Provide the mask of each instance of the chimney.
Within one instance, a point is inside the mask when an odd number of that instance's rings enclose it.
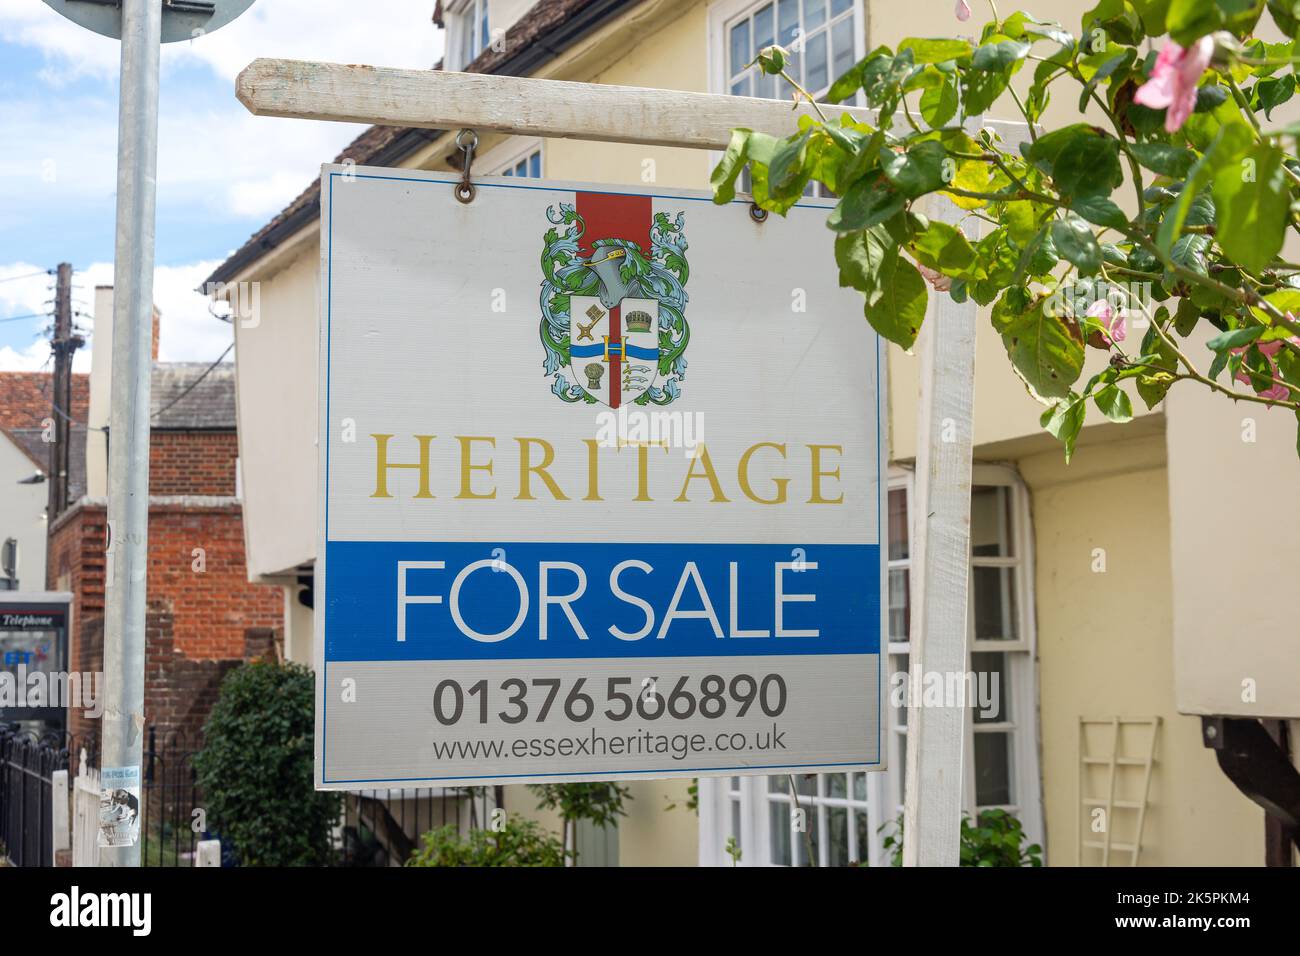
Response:
[[[112,285],[105,285],[94,288],[94,334],[92,339],[89,407],[87,418],[86,465],[87,495],[101,498],[107,495],[108,442],[105,430],[109,423],[109,408],[111,397],[111,375],[113,336],[114,292]],[[161,313],[155,305],[153,312],[151,355],[154,361],[158,361]]]

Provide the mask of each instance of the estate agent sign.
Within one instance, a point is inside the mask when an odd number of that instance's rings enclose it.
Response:
[[[745,202],[716,206],[703,194],[652,188],[643,192],[515,178],[482,179],[472,203],[457,202],[455,174],[327,165],[322,178],[320,505],[317,579],[317,778],[321,788],[556,781],[881,767],[883,350],[862,315],[859,295],[838,287],[825,220],[828,202],[809,200],[782,219],[754,222]]]

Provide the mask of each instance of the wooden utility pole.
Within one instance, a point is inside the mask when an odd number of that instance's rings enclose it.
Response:
[[[54,308],[54,321],[51,345],[53,354],[52,409],[53,438],[49,450],[47,518],[50,523],[68,506],[68,475],[71,457],[72,395],[72,356],[84,340],[74,332],[71,298],[72,265],[65,262],[57,266]]]

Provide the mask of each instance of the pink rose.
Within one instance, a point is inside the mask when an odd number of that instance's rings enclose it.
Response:
[[[1170,134],[1179,130],[1194,110],[1198,83],[1210,62],[1214,51],[1214,41],[1211,36],[1199,38],[1189,49],[1170,41],[1162,48],[1149,78],[1137,91],[1134,98],[1137,103],[1155,109],[1167,108],[1165,127]]]
[[[967,0],[958,0],[955,11],[956,18],[960,21],[965,22],[971,17],[972,11]]]
[[[1280,373],[1275,358],[1285,344],[1281,339],[1267,342],[1253,344],[1266,357],[1269,367],[1269,375],[1276,379]],[[1276,382],[1267,389],[1256,393],[1266,399],[1286,401],[1291,393],[1286,386]],[[1253,386],[1252,378],[1243,366],[1234,376],[1234,380],[1243,384]],[[1242,355],[1248,351],[1251,345],[1229,349],[1233,355]],[[1300,337],[1291,336],[1290,341],[1300,346]],[[1287,313],[1288,319],[1295,319],[1291,314]]]
[[[1113,342],[1121,342],[1125,340],[1127,335],[1126,319],[1122,312],[1118,313],[1113,309],[1109,301],[1103,299],[1095,302],[1089,308],[1086,314],[1099,320],[1104,328],[1107,339]]]
[[[1289,389],[1279,383],[1275,383],[1271,387],[1264,391],[1257,393],[1262,397],[1272,400],[1281,401],[1287,400],[1290,394]]]
[[[923,276],[936,291],[950,291],[952,283],[952,279],[938,271],[930,268],[918,262],[917,267]]]

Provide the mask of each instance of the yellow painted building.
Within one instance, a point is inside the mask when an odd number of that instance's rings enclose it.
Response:
[[[1300,643],[1294,617],[1241,600],[1242,588],[1260,587],[1298,565],[1295,424],[1260,416],[1257,442],[1243,442],[1243,412],[1220,399],[1184,393],[1127,424],[1086,427],[1072,465],[1037,423],[1041,410],[1013,375],[1000,341],[984,321],[978,340],[970,620],[973,671],[998,676],[999,707],[968,718],[965,804],[969,812],[1004,806],[1017,815],[1050,864],[1257,865],[1265,862],[1265,814],[1230,783],[1203,742],[1199,713],[1292,719],[1300,716]],[[908,37],[962,33],[950,0],[623,0],[442,0],[436,16],[448,31],[446,68],[726,94],[777,95],[772,82],[744,67],[759,46],[803,38],[797,69],[815,92],[872,48]],[[260,282],[261,312],[256,324],[236,322],[241,455],[249,574],[286,588],[286,651],[294,660],[312,661],[312,614],[297,600],[315,560],[318,196],[311,188],[214,273],[215,282]],[[806,863],[805,839],[791,834],[788,780],[751,777],[700,781],[698,814],[687,807],[689,781],[639,781],[616,833],[578,833],[584,862],[630,865],[731,865],[723,846],[735,836],[743,865]],[[705,188],[715,156],[699,151],[483,135],[476,171],[600,183]],[[888,772],[799,777],[795,782],[819,864],[889,863],[880,838],[900,811],[905,712],[891,707]],[[916,454],[917,359],[890,347],[890,669],[906,670],[911,474]],[[457,155],[450,132],[373,129],[340,157],[361,163],[447,170]],[[1077,30],[1081,5],[1054,0],[1030,5],[1033,13]],[[524,788],[506,788],[507,808],[548,820]],[[1074,121],[1074,103],[1053,104],[1045,125]],[[1219,518],[1228,488],[1255,489],[1232,498],[1238,520]],[[1267,568],[1249,562],[1259,547],[1273,556]],[[1108,826],[1094,825],[1108,805]]]

